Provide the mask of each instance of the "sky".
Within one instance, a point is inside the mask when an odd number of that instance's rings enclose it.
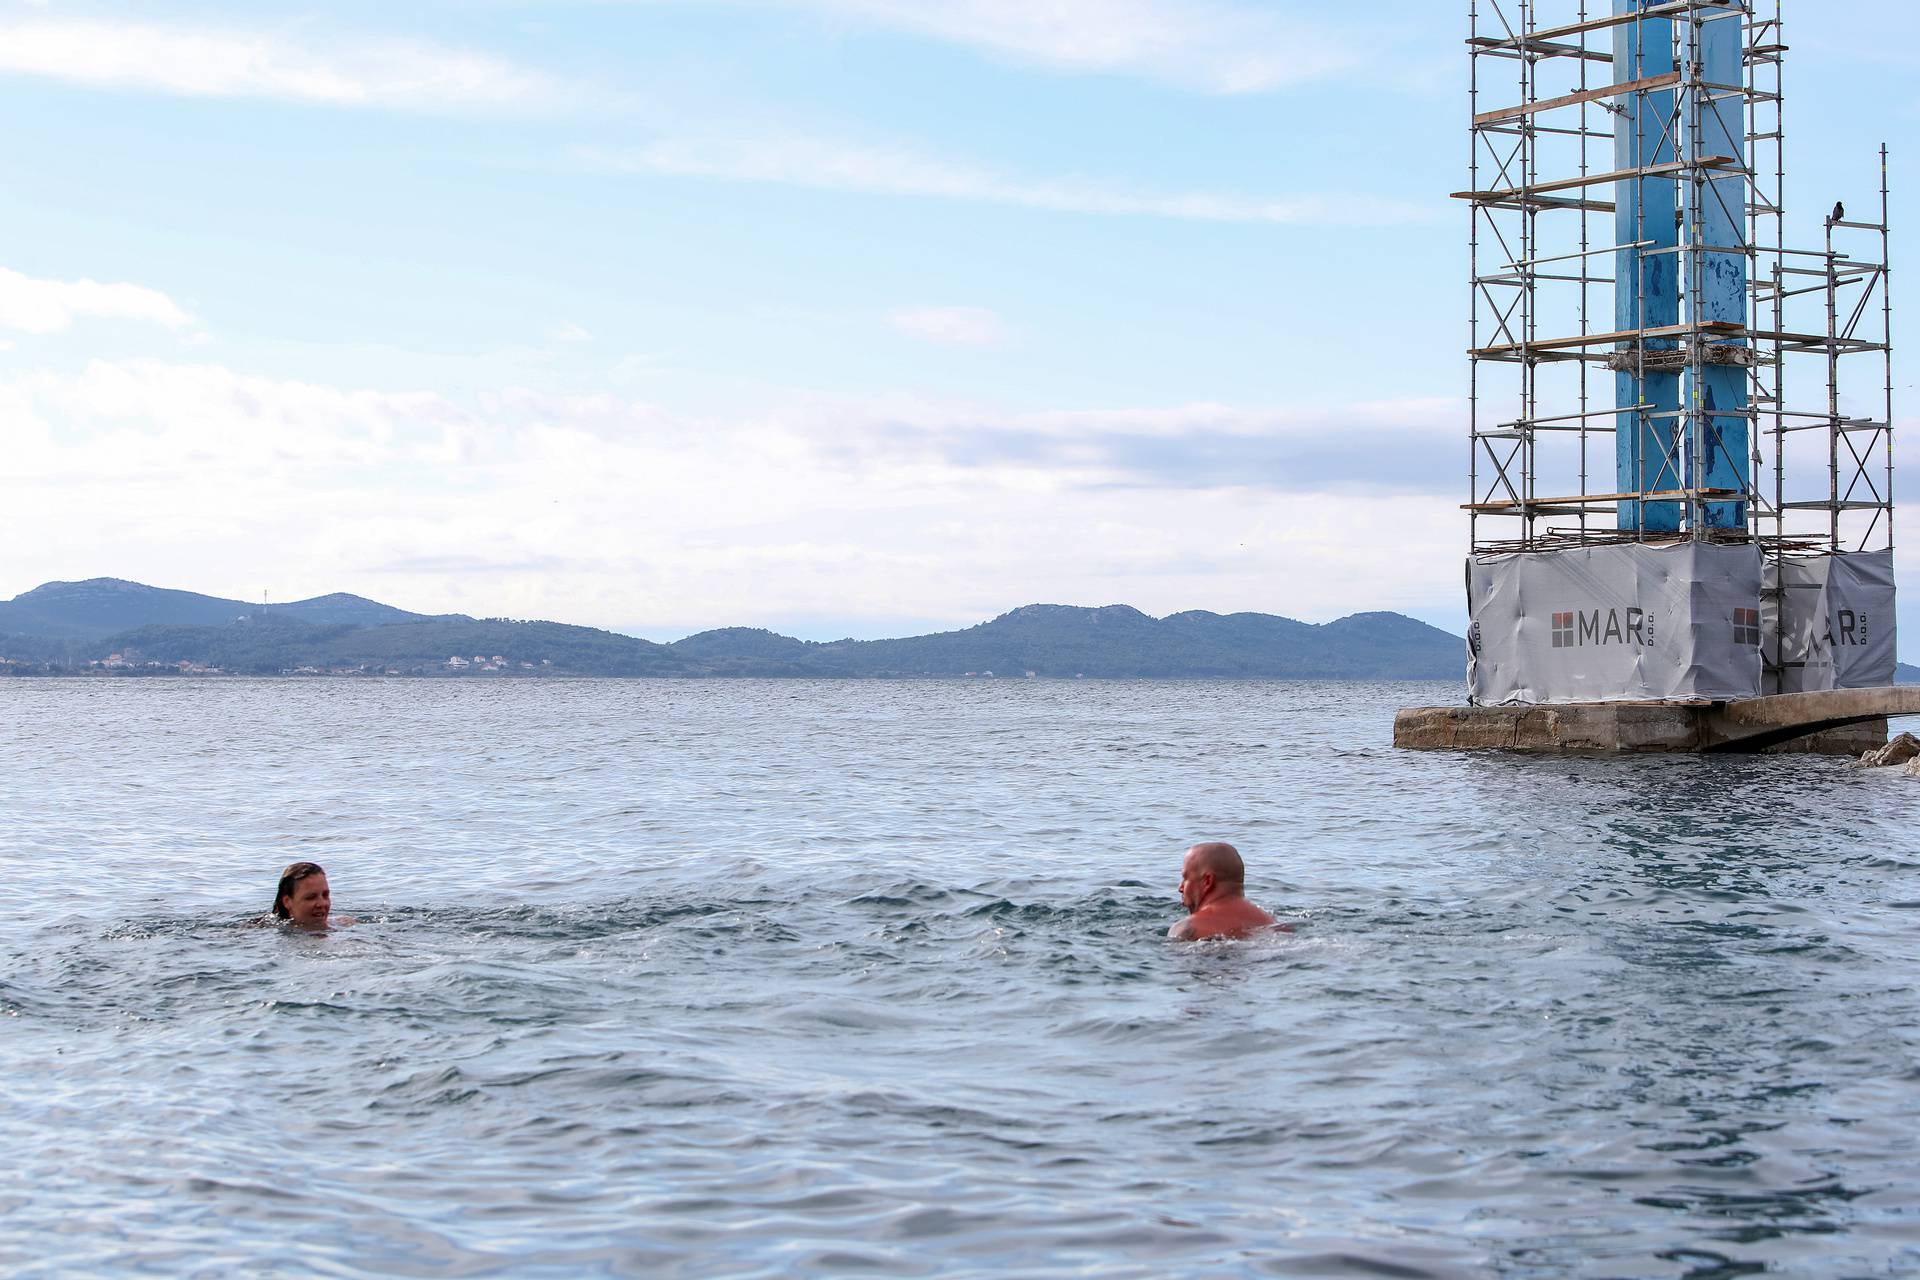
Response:
[[[456,0],[112,4],[0,1],[0,292],[0,598],[52,581],[111,576],[253,601],[348,591],[418,611],[555,619],[665,640],[728,624],[815,638],[896,636],[969,625],[1030,602],[1269,612],[1313,622],[1384,608],[1464,630],[1467,216],[1447,194],[1467,186],[1466,0],[854,0]],[[1790,239],[1813,242],[1834,197],[1869,205],[1882,139],[1893,145],[1897,234],[1920,115],[1920,13],[1889,0],[1789,6]],[[1905,474],[1916,473],[1914,357],[1896,362]],[[1920,654],[1920,572],[1903,573],[1905,657]]]

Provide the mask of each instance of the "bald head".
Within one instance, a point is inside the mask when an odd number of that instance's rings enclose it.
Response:
[[[1191,846],[1186,855],[1185,869],[1192,875],[1212,874],[1221,885],[1245,886],[1245,866],[1240,854],[1233,845],[1223,842],[1206,842]]]
[[[1190,846],[1183,860],[1180,893],[1182,901],[1189,911],[1196,911],[1211,900],[1239,898],[1244,892],[1245,871],[1243,861],[1234,846],[1223,842],[1206,842]]]

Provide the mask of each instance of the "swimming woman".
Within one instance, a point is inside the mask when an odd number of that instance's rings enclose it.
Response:
[[[272,912],[273,917],[293,927],[317,931],[333,926],[346,926],[355,923],[351,917],[330,917],[331,907],[330,887],[324,869],[314,862],[298,861],[287,866],[282,873],[276,889]]]

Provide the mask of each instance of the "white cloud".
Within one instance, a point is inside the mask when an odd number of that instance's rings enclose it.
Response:
[[[278,99],[351,107],[385,107],[434,111],[533,106],[553,103],[566,95],[551,80],[493,57],[419,42],[388,39],[336,42],[297,40],[273,32],[118,21],[29,19],[0,22],[0,71],[37,76],[102,88],[146,90],[193,97]]]
[[[873,194],[943,197],[1083,214],[1142,216],[1236,223],[1386,225],[1429,219],[1434,211],[1426,205],[1361,197],[1317,195],[1264,199],[1216,193],[1142,193],[1079,180],[1022,181],[974,166],[923,157],[903,150],[865,147],[794,136],[755,136],[663,139],[631,150],[579,146],[571,152],[579,163],[612,172],[767,183]]]
[[[990,309],[962,306],[912,308],[898,311],[888,317],[889,325],[902,332],[941,345],[984,347],[1001,345],[1007,338],[1006,325],[1000,316]]]
[[[565,343],[583,343],[591,341],[593,335],[585,328],[577,324],[568,323],[556,327],[550,331],[549,335],[552,340]]]
[[[0,386],[17,422],[42,424],[90,446],[111,442],[91,457],[82,450],[51,449],[43,457],[57,475],[73,467],[92,479],[140,481],[185,467],[227,479],[268,478],[291,467],[331,464],[355,465],[383,461],[405,438],[416,447],[448,452],[448,441],[468,419],[454,405],[434,394],[352,390],[239,373],[223,366],[138,359],[121,361],[92,360],[78,374],[32,371]]]
[[[1420,399],[1279,409],[1202,404],[1150,409],[1102,409],[1010,413],[946,403],[817,406],[793,417],[797,429],[835,441],[834,451],[864,466],[916,464],[1008,476],[1058,489],[1188,492],[1238,488],[1272,494],[1340,494],[1367,496],[1428,492],[1455,475],[1465,407],[1455,400]]]
[[[68,281],[37,279],[0,267],[0,327],[42,335],[69,329],[76,319],[131,320],[178,328],[191,324],[193,318],[162,292],[130,283],[102,283],[87,279]]]
[[[1260,92],[1322,78],[1349,69],[1359,61],[1353,42],[1330,39],[1326,14],[1316,10],[1312,20],[1290,20],[1266,7],[1220,3],[1215,0],[778,0],[790,7],[801,7],[945,40],[1028,62],[1094,72],[1128,72],[1214,93]]]
[[[1447,396],[1388,400],[1343,402],[1330,406],[1300,406],[1285,408],[1248,408],[1212,403],[1200,403],[1171,407],[1048,411],[1010,415],[1001,421],[1002,428],[1068,437],[1097,432],[1176,440],[1205,430],[1258,438],[1300,437],[1331,433],[1343,435],[1381,429],[1402,430],[1421,435],[1441,435],[1456,445],[1465,435],[1463,402]],[[911,416],[924,426],[939,423],[940,415],[921,412]]]
[[[620,397],[501,391],[465,409],[436,394],[347,389],[252,376],[215,365],[98,361],[75,373],[35,372],[0,381],[0,419],[10,424],[0,498],[19,525],[42,531],[36,556],[14,560],[15,591],[55,578],[108,574],[229,594],[266,585],[283,598],[349,589],[418,609],[542,617],[663,634],[810,615],[973,622],[1023,602],[1130,603],[1158,614],[1191,607],[1268,610],[1317,620],[1364,608],[1450,606],[1463,538],[1453,493],[1425,498],[1352,487],[1345,476],[1263,474],[1238,459],[1184,473],[1166,462],[1197,439],[1304,442],[1369,430],[1363,453],[1449,433],[1441,405],[1372,406],[1320,415],[1204,407],[1023,415],[961,405],[819,404],[737,421],[688,418]]]

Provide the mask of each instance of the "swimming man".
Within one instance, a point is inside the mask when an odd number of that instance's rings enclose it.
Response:
[[[1260,929],[1277,926],[1275,918],[1244,897],[1245,867],[1236,847],[1220,841],[1194,844],[1185,854],[1179,890],[1182,902],[1191,914],[1169,930],[1168,937],[1180,940],[1200,940],[1212,938],[1243,938]]]

